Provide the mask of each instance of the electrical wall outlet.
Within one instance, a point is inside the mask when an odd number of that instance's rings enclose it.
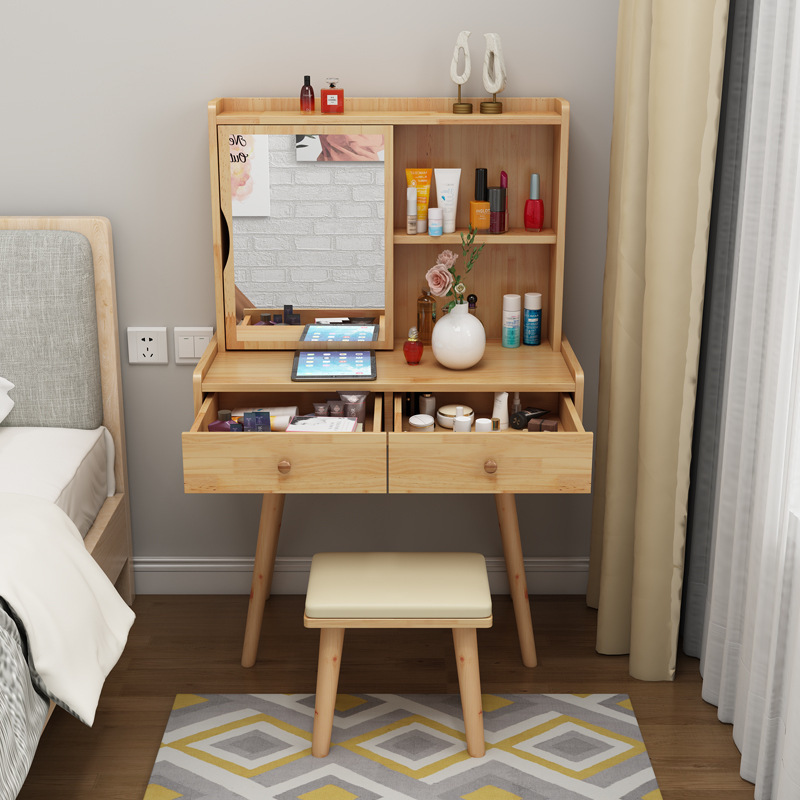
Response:
[[[168,356],[166,327],[127,327],[129,363],[134,364],[168,364]]]
[[[213,334],[213,327],[174,327],[175,364],[196,364],[205,351]]]

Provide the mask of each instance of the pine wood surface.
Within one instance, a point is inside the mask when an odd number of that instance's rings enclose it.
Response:
[[[316,681],[319,633],[303,627],[304,596],[274,596],[267,604],[256,667],[245,669],[239,665],[248,597],[244,596],[138,596],[133,607],[138,614],[125,652],[108,680],[91,730],[58,708],[44,733],[30,774],[18,800],[83,800],[92,796],[108,800],[142,800],[175,693],[314,692]],[[482,691],[502,693],[620,692],[630,695],[664,800],[753,800],[753,786],[738,777],[739,754],[731,738],[731,726],[718,722],[715,708],[702,700],[698,661],[679,654],[675,682],[641,682],[627,675],[628,656],[601,656],[594,651],[596,612],[586,608],[583,597],[533,597],[532,604],[540,666],[530,670],[522,666],[511,600],[506,596],[493,596],[494,626],[477,633]],[[459,692],[450,630],[349,630],[344,645],[339,685],[340,692],[425,693]]]

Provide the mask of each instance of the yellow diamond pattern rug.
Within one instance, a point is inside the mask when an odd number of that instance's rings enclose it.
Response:
[[[371,694],[338,695],[330,755],[322,760],[312,757],[310,749],[315,699],[313,694],[177,695],[144,800],[491,800],[662,800],[629,697],[622,694],[521,694],[483,695],[486,756],[472,759],[466,751],[459,695],[399,695]]]

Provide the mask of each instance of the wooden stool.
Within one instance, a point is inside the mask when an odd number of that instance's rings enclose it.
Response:
[[[313,556],[308,586],[304,619],[305,627],[321,629],[312,744],[312,755],[323,758],[329,752],[345,628],[452,628],[467,745],[470,756],[481,757],[485,752],[476,628],[492,627],[491,600],[484,556],[474,553],[320,553]]]

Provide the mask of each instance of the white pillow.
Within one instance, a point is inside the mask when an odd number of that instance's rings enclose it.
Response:
[[[4,378],[0,377],[0,423],[8,416],[14,405],[14,400],[9,397],[8,393],[11,389],[15,388],[14,385]]]

